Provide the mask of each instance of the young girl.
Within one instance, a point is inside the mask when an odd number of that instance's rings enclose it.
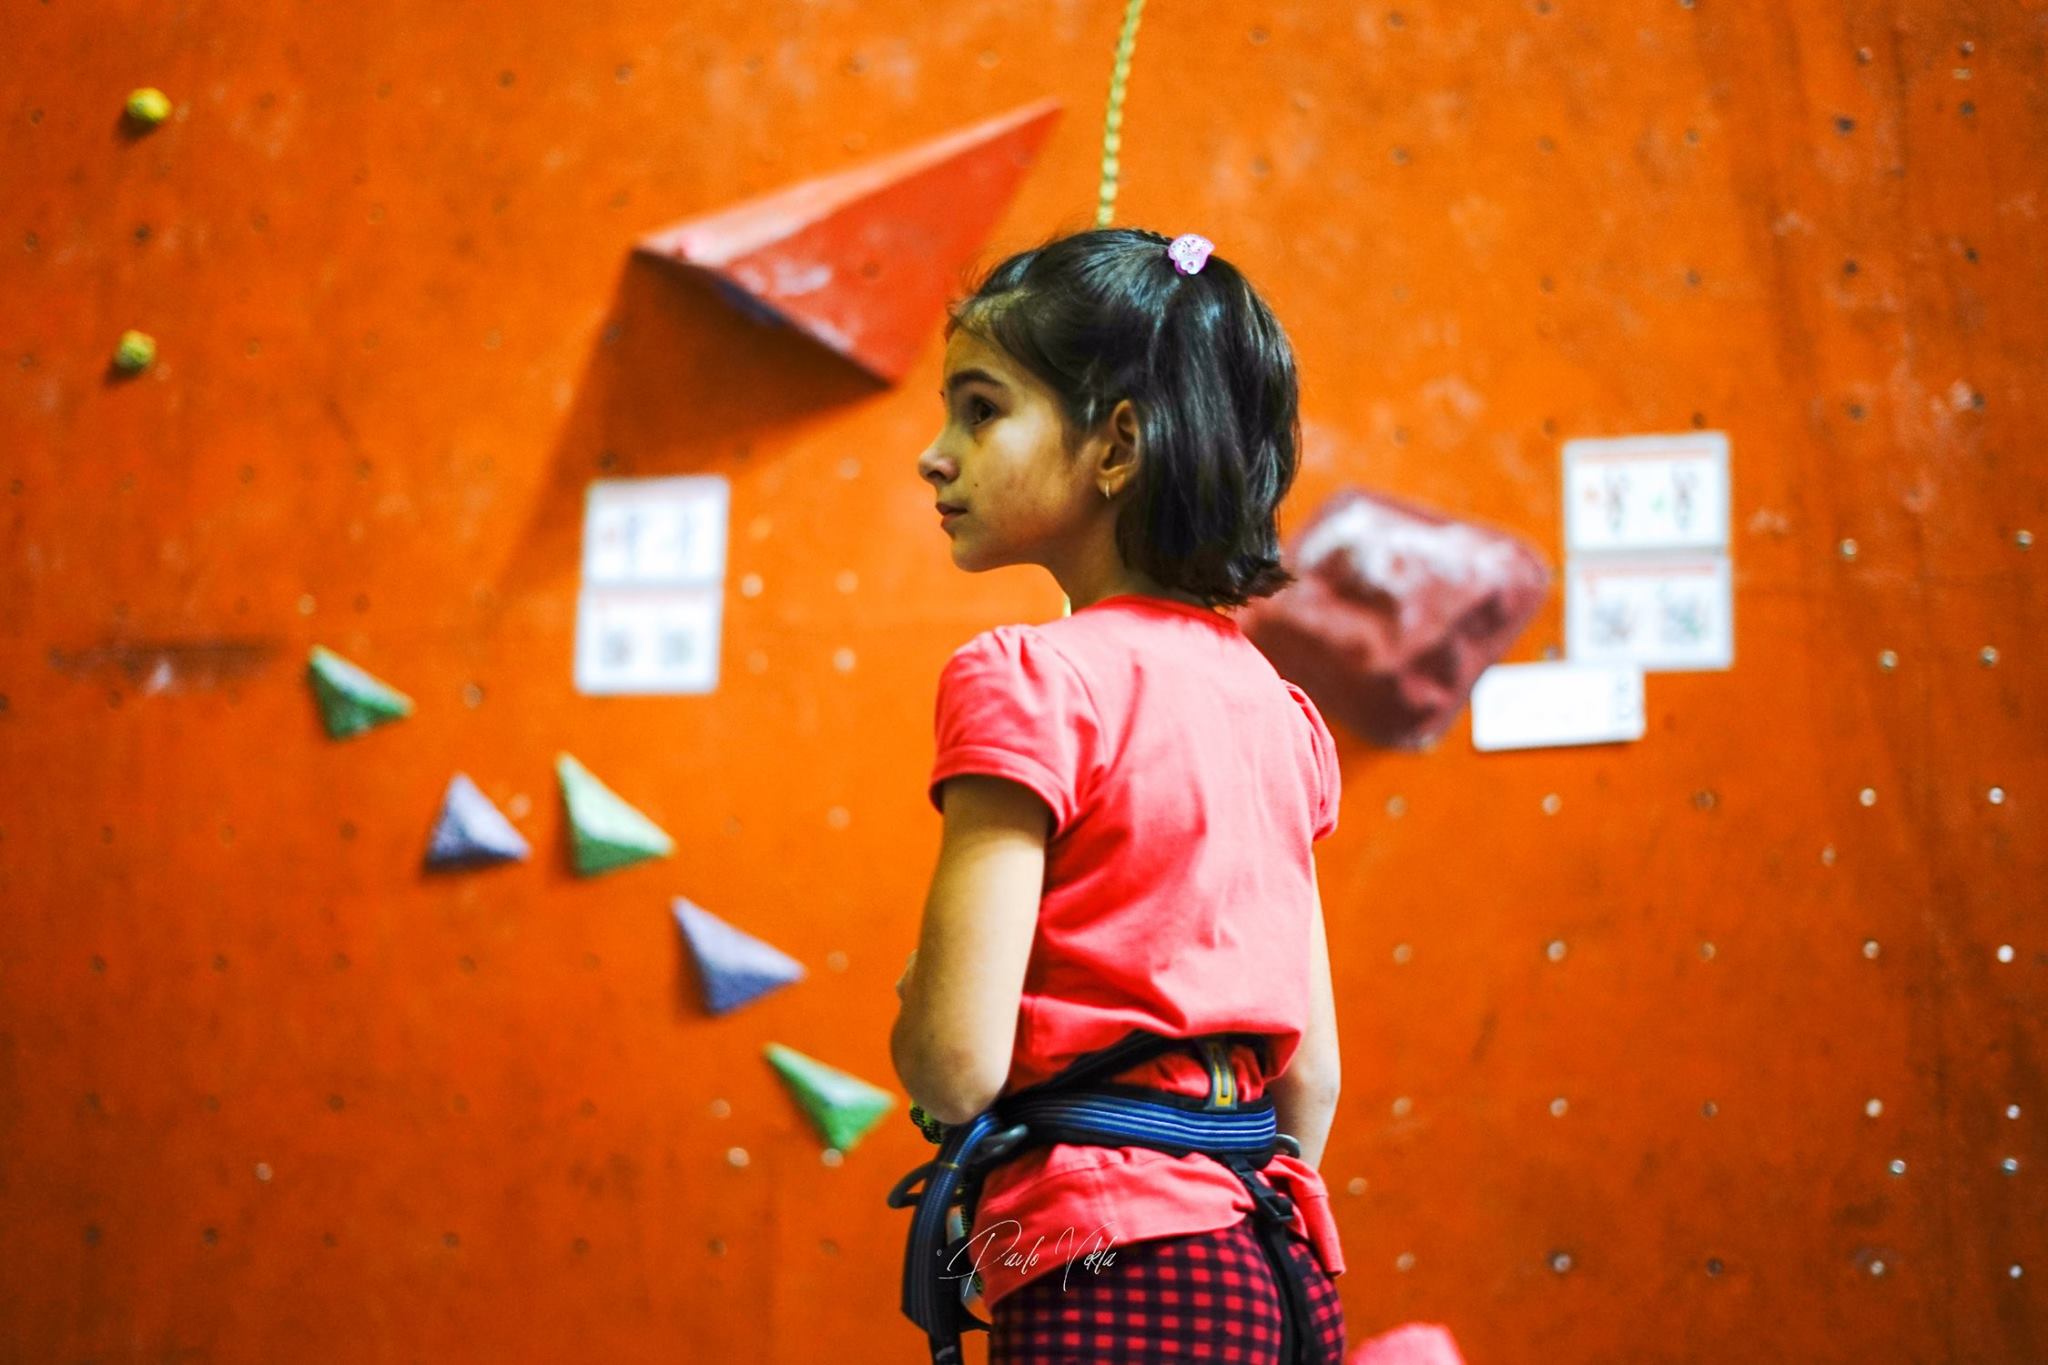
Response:
[[[1106,228],[1072,234],[1004,260],[950,317],[944,371],[945,425],[918,464],[935,493],[954,563],[968,573],[1029,563],[1048,569],[1071,601],[1071,614],[1042,625],[997,625],[954,652],[939,679],[931,797],[945,827],[916,952],[905,970],[891,1056],[910,1097],[934,1119],[954,1126],[1139,1029],[1191,1042],[1115,1074],[1116,1082],[1228,1103],[1270,1097],[1301,1154],[1275,1153],[1262,1175],[1293,1204],[1284,1240],[1309,1321],[1289,1323],[1294,1361],[1341,1361],[1345,1322],[1332,1278],[1345,1268],[1318,1167],[1334,1111],[1341,1063],[1312,843],[1336,828],[1340,778],[1333,741],[1317,710],[1216,607],[1242,605],[1293,580],[1279,565],[1275,510],[1297,473],[1297,380],[1288,338],[1246,278],[1198,237]],[[990,1362],[1281,1361],[1283,1285],[1253,1229],[1254,1197],[1241,1175],[1206,1153],[1056,1142],[1030,1146],[985,1173],[966,1248],[993,1326]],[[1229,1047],[1203,1036],[1235,1032],[1257,1037]]]

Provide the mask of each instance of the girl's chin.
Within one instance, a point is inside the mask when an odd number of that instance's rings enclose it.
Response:
[[[992,557],[983,550],[973,545],[955,541],[951,547],[951,555],[954,566],[964,572],[977,573],[1004,566],[1007,561]]]

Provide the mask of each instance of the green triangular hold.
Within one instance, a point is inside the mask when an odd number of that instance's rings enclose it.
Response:
[[[851,1149],[897,1102],[894,1094],[783,1045],[771,1042],[764,1046],[764,1054],[777,1069],[827,1143],[842,1152]]]
[[[328,734],[333,738],[348,738],[412,713],[413,700],[347,660],[321,646],[314,645],[309,659],[309,676]]]
[[[675,850],[671,838],[648,818],[617,795],[567,753],[558,754],[557,768],[571,829],[576,871],[585,875],[619,868],[651,858],[667,856]]]

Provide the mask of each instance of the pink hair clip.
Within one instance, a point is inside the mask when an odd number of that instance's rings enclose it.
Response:
[[[1166,250],[1178,273],[1185,275],[1194,275],[1202,269],[1214,249],[1214,243],[1197,234],[1189,233],[1177,237]]]

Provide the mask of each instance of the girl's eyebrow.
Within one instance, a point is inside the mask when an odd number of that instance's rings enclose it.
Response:
[[[940,392],[940,397],[945,398],[964,384],[974,382],[981,382],[989,384],[999,389],[1005,388],[1001,381],[987,371],[976,368],[969,368],[957,372],[947,377],[944,388]]]

